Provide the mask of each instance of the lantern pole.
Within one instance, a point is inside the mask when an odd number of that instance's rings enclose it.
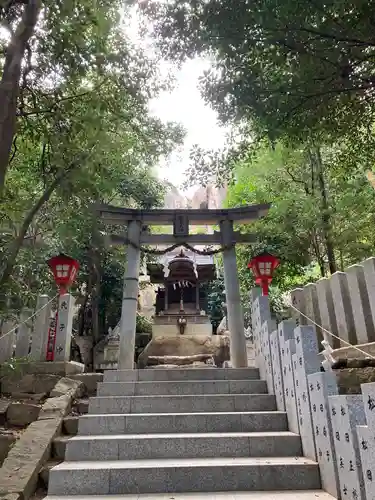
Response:
[[[266,280],[262,280],[261,285],[262,291],[262,295],[264,296],[268,296],[269,292],[269,286],[268,279]]]

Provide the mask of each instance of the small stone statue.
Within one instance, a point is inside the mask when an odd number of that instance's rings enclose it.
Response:
[[[179,332],[182,336],[184,334],[186,327],[187,322],[186,318],[182,317],[179,317],[177,322],[179,327]]]

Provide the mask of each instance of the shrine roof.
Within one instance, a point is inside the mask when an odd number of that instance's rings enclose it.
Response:
[[[190,250],[184,249],[183,251],[185,256],[192,260],[197,265],[198,281],[206,281],[215,279],[216,275],[216,269],[214,257],[213,255],[201,255]],[[164,265],[171,261],[179,254],[179,249],[160,256],[155,256],[155,261],[147,264],[147,271],[150,277],[150,281],[156,283],[160,283],[164,282]]]
[[[188,217],[190,225],[215,225],[219,222],[225,220],[231,220],[238,223],[247,223],[267,215],[271,204],[266,203],[235,208],[221,209],[156,209],[144,210],[124,208],[103,204],[95,204],[95,210],[104,221],[111,224],[125,224],[132,220],[141,220],[144,224],[159,225],[166,225],[173,222],[177,216],[183,216]]]

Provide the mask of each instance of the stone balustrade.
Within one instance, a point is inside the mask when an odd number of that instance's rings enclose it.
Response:
[[[315,283],[311,283],[302,288],[298,288],[291,291],[291,303],[298,311],[292,308],[292,314],[299,325],[313,325],[304,315],[344,341],[342,343],[319,328],[316,329],[319,342],[324,338],[328,341],[333,348],[346,347],[346,342],[355,345],[364,344],[375,342],[375,258],[371,257],[360,264],[351,266],[344,272],[336,272],[329,278],[322,278]]]
[[[255,362],[267,384],[269,393],[275,394],[278,411],[286,411],[290,430],[301,435],[304,456],[319,462],[322,485],[323,489],[336,498],[352,500],[373,500],[375,496],[375,383],[361,384],[362,394],[348,395],[340,395],[334,371],[321,372],[321,358],[318,351],[318,333],[313,325],[299,324],[293,321],[284,321],[277,325],[271,320],[268,297],[258,295],[253,291],[251,295],[253,332],[254,336]],[[344,307],[348,307],[348,302],[352,303],[354,307],[365,304],[362,291],[362,298],[351,302],[346,284],[346,273],[340,273],[331,289],[333,301],[344,301]],[[363,287],[363,279],[366,275],[366,265],[360,270],[355,269],[348,271],[357,274],[356,281],[358,287]],[[349,326],[350,314],[346,311],[345,318],[340,318],[340,322],[346,322],[346,335],[348,340],[352,339]],[[309,287],[306,295],[317,303],[316,297]],[[298,302],[305,294],[304,289],[297,291],[296,295]],[[306,308],[311,312],[316,307],[309,304]],[[359,313],[351,311],[354,318]],[[324,311],[323,318],[330,318]],[[356,338],[362,341],[363,337]]]

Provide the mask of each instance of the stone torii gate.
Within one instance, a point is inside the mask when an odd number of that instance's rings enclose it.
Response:
[[[240,291],[235,250],[235,244],[246,244],[254,242],[256,238],[251,234],[243,234],[233,229],[233,223],[249,223],[267,214],[271,204],[263,204],[229,209],[154,209],[148,210],[126,209],[108,205],[96,205],[96,210],[103,221],[107,224],[125,226],[128,230],[122,235],[111,235],[111,244],[127,244],[127,261],[124,279],[124,288],[120,327],[120,336],[118,369],[134,369],[134,358],[137,304],[139,284],[139,276],[142,245],[171,245],[175,247],[184,246],[192,249],[194,245],[220,245],[220,249],[214,252],[222,251],[223,255],[224,273],[229,331],[230,331],[230,349],[232,366],[236,368],[247,366],[247,358],[243,314],[240,298]],[[221,231],[215,231],[211,234],[189,234],[189,225],[198,225],[219,226]],[[147,226],[173,225],[173,234],[151,234]]]

